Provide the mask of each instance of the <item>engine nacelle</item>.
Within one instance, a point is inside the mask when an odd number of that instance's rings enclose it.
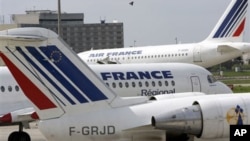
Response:
[[[249,124],[250,120],[248,114],[250,114],[250,95],[248,96],[237,96],[224,98],[222,97],[217,99],[211,100],[199,100],[195,102],[194,101],[194,105],[198,105],[200,107],[202,116],[202,122],[203,126],[202,129],[201,138],[229,138],[230,134],[229,131],[230,125],[240,125]]]
[[[228,97],[221,97],[219,96],[213,99],[210,98],[206,99],[207,98],[196,100],[193,104],[193,106],[183,108],[166,113],[157,117],[152,117],[152,125],[156,128],[165,130],[169,132],[185,133],[187,134],[194,135],[200,138],[208,139],[223,138],[229,138],[230,134],[229,131],[230,125],[239,125],[250,124],[250,119],[248,115],[250,112],[250,94],[244,94],[242,95],[238,94]]]

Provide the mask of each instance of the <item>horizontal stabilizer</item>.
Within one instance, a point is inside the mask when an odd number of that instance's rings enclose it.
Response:
[[[240,50],[232,46],[226,45],[220,45],[217,47],[217,51],[223,53],[233,52],[238,50],[239,52]]]
[[[39,36],[31,36],[19,35],[15,36],[11,35],[0,35],[0,40],[7,40],[22,41],[43,41],[47,40],[47,38]]]
[[[54,33],[48,32],[48,30],[44,30],[43,28],[34,28],[30,27],[32,28],[19,28],[6,30],[0,31],[0,40],[8,40],[25,41],[44,41],[48,39],[48,37],[52,38],[56,38],[58,36]]]

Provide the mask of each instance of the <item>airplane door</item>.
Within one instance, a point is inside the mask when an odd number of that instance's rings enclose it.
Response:
[[[199,46],[195,46],[193,52],[193,58],[194,62],[202,62],[201,57],[201,46],[197,45]]]
[[[191,79],[192,91],[195,92],[201,92],[201,87],[200,80],[198,76],[191,76],[190,79]]]

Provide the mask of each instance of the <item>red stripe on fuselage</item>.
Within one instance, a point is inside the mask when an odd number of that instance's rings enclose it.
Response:
[[[32,83],[16,66],[1,52],[0,51],[0,55],[5,63],[8,67],[12,74],[15,78],[17,82],[18,82],[24,93],[40,110],[50,109],[52,108],[56,108],[56,105],[50,100],[49,99],[46,95],[37,88],[37,86]]]
[[[233,37],[235,37],[240,36],[242,32],[244,29],[245,23],[245,19],[244,19],[237,29],[233,35]]]

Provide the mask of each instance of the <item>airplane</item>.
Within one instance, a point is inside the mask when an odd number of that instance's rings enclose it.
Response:
[[[198,65],[202,66],[206,68],[228,61],[241,56],[250,52],[250,43],[243,42],[243,34],[245,26],[247,9],[248,5],[248,0],[232,0],[228,7],[208,37],[204,40],[198,43],[179,44],[167,45],[154,46],[136,47],[130,47],[110,49],[105,49],[93,50],[82,52],[78,54],[86,63],[91,64],[115,64],[122,63],[120,64],[129,63],[155,63],[178,62],[189,63]]]
[[[86,63],[61,40],[57,34],[47,29],[39,28],[17,28],[0,32],[0,56],[3,60],[22,89],[27,98],[31,101],[40,120],[38,126],[40,130],[48,140],[54,141],[83,140],[89,141],[98,140],[146,140],[157,139],[161,140],[166,138],[166,132],[163,130],[155,130],[151,125],[151,118],[156,115],[172,110],[187,106],[197,97],[205,95],[203,93],[192,96],[188,96],[180,102],[173,101],[179,97],[169,99],[163,98],[169,95],[159,95],[150,100],[146,96],[130,97],[121,97],[109,88],[89,67]],[[29,141],[29,137],[20,135],[10,137],[10,141],[21,139],[24,141]],[[195,94],[199,92],[192,92],[188,94]],[[167,136],[171,136],[169,133]]]
[[[171,94],[187,92],[202,92],[208,94],[213,94],[232,93],[231,89],[224,84],[216,80],[211,73],[202,67],[190,64],[178,63],[172,63],[168,64],[162,63],[155,63],[151,64],[137,64],[101,65],[88,65],[102,81],[116,93],[123,97],[136,96],[147,96],[151,99],[155,98],[155,95]],[[29,128],[29,123],[37,119],[34,108],[32,106],[25,96],[22,90],[19,86],[9,70],[6,66],[1,66],[0,69],[0,90],[1,94],[0,105],[0,126],[13,125],[19,125],[19,131],[12,132],[9,136],[10,140],[16,134],[24,134],[28,136],[26,132],[23,131],[23,128]],[[169,99],[179,97],[186,97],[196,95],[196,93],[192,94],[172,95],[162,97],[168,100]]]

